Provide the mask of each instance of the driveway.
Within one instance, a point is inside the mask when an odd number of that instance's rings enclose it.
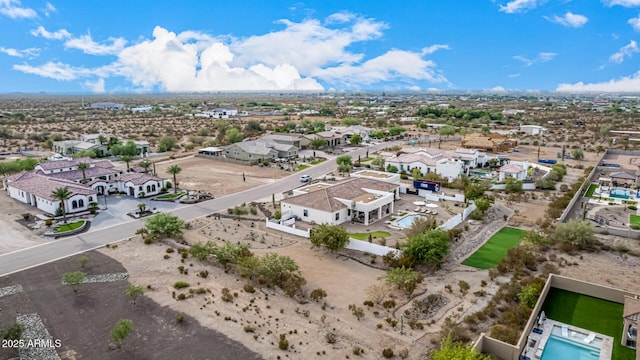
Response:
[[[156,201],[150,200],[150,198],[141,199],[137,199],[126,196],[116,195],[111,195],[107,197],[100,196],[98,200],[100,211],[98,215],[92,220],[91,229],[95,230],[120,224],[134,220],[126,214],[138,210],[138,204],[142,203],[146,204],[147,209],[166,212],[186,206],[186,204],[176,203],[178,202]]]

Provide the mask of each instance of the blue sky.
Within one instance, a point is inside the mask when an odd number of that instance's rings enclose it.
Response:
[[[0,0],[0,93],[18,92],[91,93],[274,90],[356,90],[433,91],[486,90],[495,91],[640,92],[640,0],[503,0],[309,1],[150,1]]]

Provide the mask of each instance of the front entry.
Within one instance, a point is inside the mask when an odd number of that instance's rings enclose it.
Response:
[[[134,196],[134,189],[135,188],[131,187],[129,189],[129,194],[130,196]]]

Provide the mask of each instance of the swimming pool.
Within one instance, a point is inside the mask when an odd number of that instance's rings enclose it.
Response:
[[[403,228],[410,228],[413,223],[414,219],[419,218],[425,218],[424,216],[415,214],[410,214],[401,218],[396,221],[397,225]]]
[[[567,359],[584,360],[598,360],[600,357],[600,349],[595,347],[589,346],[587,344],[575,342],[567,338],[555,335],[550,335],[550,336],[546,343],[540,360],[563,360]]]
[[[616,198],[627,199],[630,197],[630,192],[629,190],[619,189],[614,189],[610,191],[610,197]]]

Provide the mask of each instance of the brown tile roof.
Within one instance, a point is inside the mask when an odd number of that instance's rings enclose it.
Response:
[[[498,169],[498,172],[511,173],[517,173],[521,172],[525,170],[523,166],[516,164],[506,164]]]
[[[56,200],[50,194],[59,187],[66,187],[74,194],[91,195],[97,193],[93,190],[73,182],[50,177],[33,172],[28,172],[18,180],[10,182],[8,185],[17,189],[33,194],[37,196],[52,201]]]
[[[346,205],[336,199],[352,200],[369,193],[363,189],[368,189],[389,192],[397,188],[397,185],[391,184],[386,182],[363,178],[353,178],[346,181],[327,188],[319,189],[308,193],[295,196],[284,200],[284,202],[299,205],[307,206],[314,209],[330,212],[334,212],[346,208]]]
[[[50,161],[38,164],[37,166],[41,167],[44,170],[50,170],[70,167],[77,166],[77,164],[84,162],[85,163],[91,163],[92,161],[89,157],[84,157],[70,160],[62,160]]]
[[[131,181],[135,185],[142,185],[150,181],[162,181],[163,179],[159,177],[145,174],[143,173],[128,173],[118,177],[117,181],[124,182]]]

